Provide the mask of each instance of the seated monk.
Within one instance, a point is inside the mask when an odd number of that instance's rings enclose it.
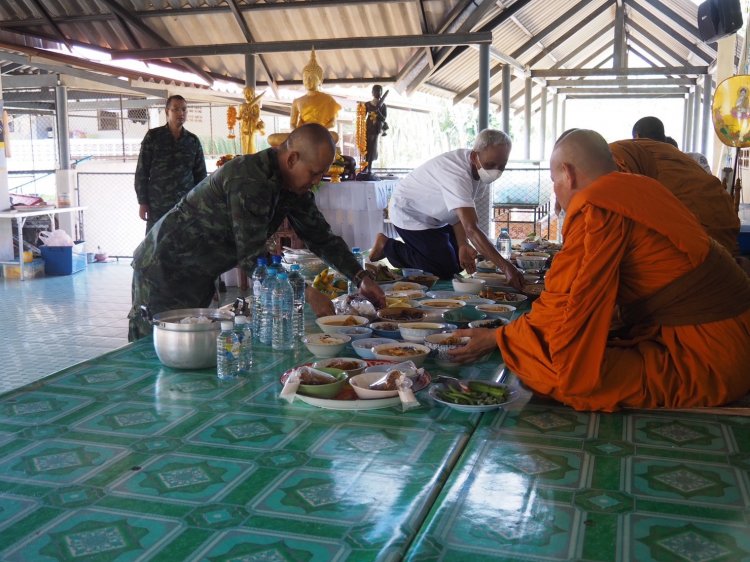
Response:
[[[580,410],[613,411],[622,407],[645,408],[677,408],[718,406],[738,399],[750,392],[750,282],[725,249],[709,237],[693,214],[668,190],[652,178],[618,172],[606,141],[594,131],[574,130],[559,138],[551,156],[551,175],[556,196],[566,211],[563,248],[556,256],[546,278],[546,287],[529,312],[500,329],[457,330],[456,336],[472,336],[471,342],[451,355],[462,362],[475,360],[498,345],[507,366],[531,389]],[[619,310],[621,322],[616,333],[613,319]]]
[[[706,173],[693,158],[667,143],[645,138],[639,138],[634,140],[623,140],[612,143],[609,146],[616,163],[621,171],[644,175],[657,180],[666,187],[695,215],[708,234],[734,255],[739,254],[738,239],[740,222],[731,197],[717,177]]]
[[[316,61],[315,50],[311,54],[310,60],[303,70],[303,83],[307,91],[306,94],[293,100],[291,110],[290,125],[293,130],[306,123],[317,123],[329,129],[336,127],[336,119],[341,107],[333,97],[320,91],[323,80],[323,70]],[[268,141],[271,146],[279,146],[286,138],[289,133],[275,133],[268,136]],[[333,131],[329,131],[336,142],[338,141],[338,135]]]

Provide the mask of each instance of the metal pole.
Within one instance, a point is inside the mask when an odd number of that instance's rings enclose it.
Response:
[[[509,64],[504,64],[502,70],[502,125],[503,129],[507,134],[510,130],[510,104],[511,92],[510,88],[511,84],[511,68]]]
[[[0,201],[4,202],[3,209],[10,201],[10,194],[9,190],[7,165],[5,153],[5,142],[7,142],[8,131],[3,129],[2,133],[0,136]],[[12,220],[2,220],[0,223],[0,260],[5,261],[9,261],[14,259],[14,250],[13,239]],[[2,81],[2,76],[0,76],[0,119],[2,119],[3,110]],[[23,243],[19,239],[19,258],[22,263],[23,256]]]
[[[488,44],[481,44],[479,47],[479,86],[478,90],[479,98],[478,129],[481,130],[488,128],[489,122],[489,90],[490,72],[489,67],[490,53]]]
[[[693,132],[691,146],[691,151],[697,151],[700,129],[699,125],[700,121],[701,97],[700,87],[697,82],[696,84],[694,96],[693,115]]]
[[[546,136],[546,123],[547,101],[547,87],[543,86],[541,90],[540,129],[539,133],[540,137],[540,153],[539,160],[545,160]]]
[[[682,141],[680,145],[683,150],[687,150],[687,146],[689,134],[689,130],[690,124],[689,125],[690,115],[690,98],[688,94],[684,99],[682,137]]]
[[[712,79],[710,74],[705,74],[703,82],[703,112],[701,142],[701,154],[707,154],[711,106],[712,88]]]
[[[246,54],[245,57],[245,83],[246,87],[255,88],[256,84],[256,58],[255,60],[256,55],[252,54]]]
[[[59,165],[60,169],[71,169],[70,158],[69,133],[67,103],[67,87],[59,85],[55,87],[56,122],[58,137],[58,145]]]
[[[695,100],[695,95],[693,91],[691,91],[688,96],[687,103],[687,115],[686,136],[686,140],[683,146],[683,151],[692,151],[693,125],[693,115],[694,113],[693,108]]]
[[[556,140],[558,135],[558,99],[559,95],[555,92],[552,97],[552,136],[553,144]]]
[[[561,105],[561,127],[560,125],[561,132],[560,134],[566,130],[566,114],[567,96],[563,98]]]
[[[532,89],[532,82],[531,78],[525,78],[524,105],[525,134],[524,139],[524,159],[529,160],[530,158],[531,136],[531,111]]]

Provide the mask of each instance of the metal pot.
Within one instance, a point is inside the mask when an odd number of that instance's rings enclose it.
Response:
[[[153,339],[156,353],[160,361],[166,366],[179,369],[202,369],[216,366],[216,340],[220,330],[220,320],[232,320],[232,314],[221,310],[204,308],[180,309],[162,312],[155,315],[151,318],[148,310],[142,307],[142,312],[145,318],[153,324]],[[193,316],[204,316],[211,319],[212,323],[190,324],[180,324],[181,319]]]

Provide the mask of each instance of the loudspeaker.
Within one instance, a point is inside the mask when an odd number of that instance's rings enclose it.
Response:
[[[698,27],[700,39],[706,42],[712,42],[725,36],[732,34],[742,27],[743,21],[740,0],[708,0],[699,5],[698,10]]]

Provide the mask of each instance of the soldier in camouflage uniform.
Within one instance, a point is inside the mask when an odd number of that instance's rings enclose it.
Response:
[[[151,334],[152,326],[140,317],[140,305],[148,305],[153,314],[174,309],[209,307],[214,293],[214,281],[222,273],[238,265],[248,272],[253,269],[256,257],[265,253],[266,241],[286,218],[311,250],[347,277],[360,284],[360,292],[378,306],[384,305],[385,299],[382,290],[356,260],[342,238],[332,233],[329,225],[318,209],[310,189],[319,182],[334,158],[335,146],[328,131],[320,125],[308,124],[294,130],[282,145],[251,155],[239,156],[227,163],[193,189],[152,228],[134,253],[133,304],[130,315],[130,341]],[[316,309],[314,297],[310,304]]]
[[[207,173],[203,151],[198,137],[183,127],[187,113],[187,104],[183,96],[173,95],[168,98],[166,106],[167,123],[163,126],[148,130],[143,140],[135,174],[135,189],[139,206],[140,219],[147,221],[146,232],[192,188],[206,177]]]

